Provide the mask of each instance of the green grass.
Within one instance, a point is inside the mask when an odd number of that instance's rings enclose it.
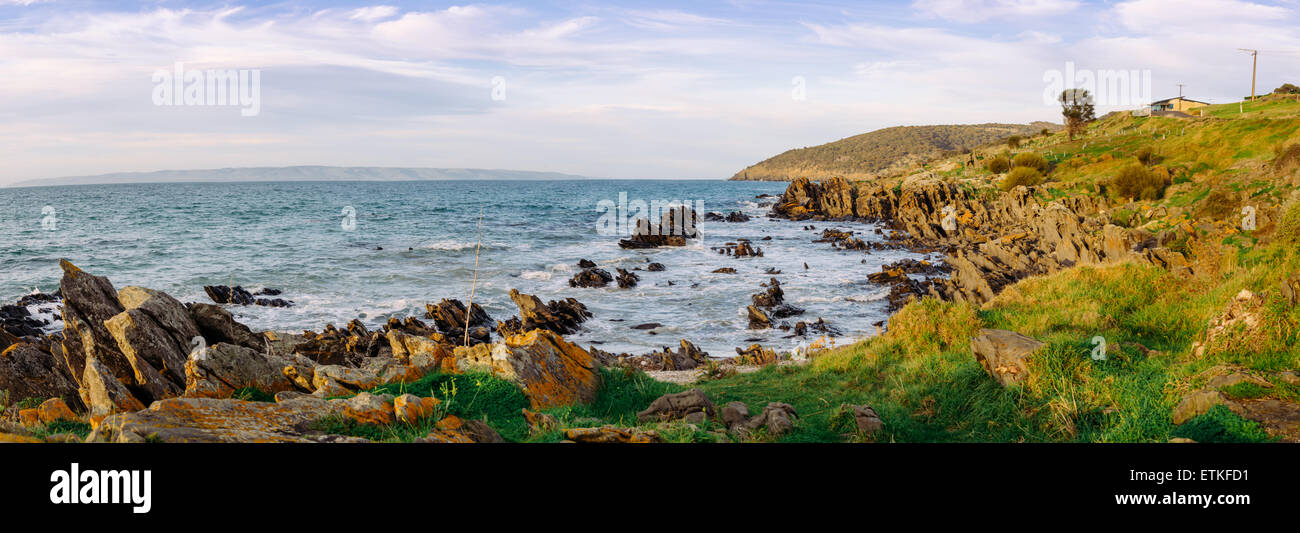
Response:
[[[235,390],[230,398],[240,400],[262,402],[275,402],[274,395],[255,387],[248,387]]]
[[[1174,437],[1188,438],[1197,442],[1206,443],[1240,443],[1271,442],[1275,440],[1271,437],[1254,422],[1243,419],[1221,404],[1212,407],[1209,411],[1186,422],[1173,433]]]
[[[29,430],[33,437],[44,439],[49,436],[59,434],[68,433],[76,435],[83,440],[89,435],[92,430],[90,424],[84,422],[68,420],[57,420],[57,421],[33,428]]]

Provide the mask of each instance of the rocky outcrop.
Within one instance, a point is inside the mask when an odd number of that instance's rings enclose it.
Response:
[[[274,289],[262,289],[255,293],[252,293],[240,286],[231,287],[217,285],[219,286],[204,286],[204,290],[211,300],[218,304],[249,305],[254,305],[270,307],[293,307],[293,301],[277,298],[257,298],[257,296],[275,296],[281,294],[281,291]]]
[[[600,288],[605,286],[614,280],[613,276],[607,271],[593,266],[584,269],[573,276],[569,281],[570,287],[579,288]]]
[[[78,390],[78,385],[66,368],[63,361],[42,346],[25,342],[19,342],[0,351],[0,389],[7,398],[10,404],[29,398],[59,398],[79,409],[83,409]]]
[[[458,371],[476,370],[489,372],[503,379],[514,382],[529,400],[533,410],[559,406],[588,403],[594,399],[601,384],[600,364],[590,353],[568,342],[551,330],[534,329],[526,333],[508,336],[490,349],[458,348],[456,352]]]
[[[490,332],[493,322],[490,316],[477,304],[471,304],[471,309],[467,309],[465,304],[455,299],[444,299],[436,305],[430,304],[426,305],[426,318],[432,319],[438,332],[458,342],[464,339],[467,326],[469,330],[468,340],[470,345],[490,342]]]
[[[746,222],[750,221],[750,217],[742,212],[736,211],[725,215],[717,212],[712,212],[706,213],[705,218],[706,221],[711,221],[735,223]]]
[[[642,430],[635,428],[621,428],[613,426],[603,426],[601,427],[568,429],[565,433],[566,438],[571,441],[577,443],[605,444],[650,443],[661,442],[656,432]]]
[[[772,320],[763,310],[753,305],[751,305],[746,308],[748,323],[748,329],[757,330],[767,329],[772,327]]]
[[[781,358],[774,350],[765,348],[758,344],[753,344],[747,349],[736,348],[737,356],[728,360],[729,363],[740,365],[763,366],[778,363]]]
[[[200,351],[196,351],[184,365],[185,386],[184,397],[229,398],[238,389],[255,388],[271,394],[279,392],[299,389],[289,375],[312,374],[314,365],[311,360],[294,360],[260,353],[247,347],[224,343],[219,343]],[[285,367],[293,367],[293,373],[285,373]]]
[[[624,269],[620,268],[617,269],[618,275],[616,279],[619,287],[625,289],[635,287],[640,279],[636,274]]]
[[[474,443],[487,444],[504,442],[503,438],[493,429],[484,422],[477,420],[464,420],[455,416],[448,416],[438,422],[427,437],[413,441],[419,443]]]
[[[697,368],[706,363],[709,357],[707,353],[699,349],[687,340],[682,339],[678,350],[674,351],[669,347],[665,347],[660,351],[642,355],[614,354],[602,351],[593,346],[588,350],[603,366],[633,368],[645,371],[655,371],[688,370]]]
[[[764,430],[768,437],[775,438],[782,436],[794,429],[794,421],[798,418],[795,408],[787,403],[775,402],[770,402],[759,415],[750,418],[734,427],[734,431],[743,436],[750,436],[760,429]]]
[[[1045,344],[1032,338],[1008,330],[981,329],[971,342],[971,348],[977,360],[988,374],[1004,386],[1017,385],[1029,376],[1028,358]]]
[[[140,287],[125,287],[117,294],[124,311],[104,321],[104,325],[131,366],[135,378],[129,385],[136,387],[138,397],[146,404],[161,399],[180,395],[186,384],[185,365],[193,340],[200,335],[198,328],[184,305],[164,293]]]
[[[203,339],[210,345],[221,343],[237,345],[256,350],[264,349],[268,342],[263,336],[256,335],[245,325],[236,321],[228,311],[218,305],[201,303],[188,304],[189,314]]]
[[[980,304],[989,300],[1004,287],[1026,277],[1046,274],[1076,265],[1138,260],[1181,273],[1190,273],[1190,265],[1181,253],[1161,247],[1176,238],[1177,229],[1153,235],[1143,230],[1130,230],[1110,224],[1105,199],[1081,195],[1046,202],[1040,189],[1020,187],[987,199],[958,184],[925,177],[912,177],[896,186],[873,182],[849,183],[839,178],[815,183],[802,178],[793,181],[773,208],[773,216],[793,219],[853,219],[883,222],[891,229],[889,246],[926,250],[941,249],[945,254],[944,262],[951,271],[926,274],[931,279],[915,280],[891,276],[891,308],[896,309],[912,297],[931,296]],[[826,230],[821,241],[829,240],[842,248],[867,250],[885,246],[856,240],[846,232]]]
[[[362,440],[314,433],[309,429],[312,422],[340,412],[340,401],[327,401],[307,396],[274,403],[221,399],[197,398],[171,398],[154,403],[149,408],[110,416],[101,421],[87,439],[88,442],[228,442],[251,443],[288,442],[342,442]]]
[[[536,329],[545,329],[561,335],[569,334],[579,330],[581,323],[593,316],[585,306],[573,298],[557,301],[553,300],[544,305],[536,296],[521,293],[513,288],[508,295],[520,310],[519,317],[497,324],[497,330],[503,336],[513,335]]]
[[[680,206],[665,211],[656,225],[646,218],[637,219],[633,233],[630,238],[619,241],[620,247],[627,249],[641,249],[665,246],[685,246],[688,240],[698,238],[699,234],[696,225],[698,221],[698,214],[688,206]]]
[[[716,411],[713,404],[705,393],[698,389],[691,389],[680,393],[666,394],[656,399],[644,410],[636,414],[639,422],[676,420],[692,417],[694,422],[701,422],[705,419],[713,417]]]

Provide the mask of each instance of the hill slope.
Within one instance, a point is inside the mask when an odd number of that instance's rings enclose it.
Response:
[[[996,124],[912,126],[901,126],[882,129],[817,146],[790,150],[744,169],[733,176],[731,180],[772,181],[787,181],[800,177],[819,178],[839,176],[851,179],[871,179],[937,157],[947,152],[972,148],[1015,135],[1026,136],[1038,134],[1044,129],[1056,130],[1060,126],[1044,122],[1035,122],[1030,124]]]
[[[19,181],[10,186],[43,186],[126,183],[193,182],[287,181],[404,181],[427,180],[547,180],[590,179],[586,177],[561,173],[508,170],[451,168],[348,167],[318,166],[290,166],[286,167],[257,167],[158,171],[150,172],[128,172]]]

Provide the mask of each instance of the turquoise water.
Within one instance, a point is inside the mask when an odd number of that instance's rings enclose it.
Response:
[[[853,229],[872,241],[882,239],[864,223],[817,223],[817,232],[803,230],[805,223],[767,219],[756,195],[782,193],[783,183],[661,180],[578,180],[572,181],[478,181],[134,184],[0,189],[0,300],[11,302],[35,289],[53,292],[61,275],[57,260],[64,257],[91,273],[107,276],[116,286],[139,285],[163,290],[183,301],[208,301],[201,287],[214,284],[277,288],[298,305],[291,308],[231,307],[231,312],[255,329],[318,330],[329,322],[341,325],[354,318],[378,325],[393,316],[423,315],[425,303],[469,296],[473,277],[478,223],[482,212],[482,244],[475,298],[495,320],[503,320],[517,312],[507,295],[512,287],[547,300],[574,296],[595,314],[584,332],[569,337],[584,345],[599,341],[601,349],[640,353],[688,339],[715,355],[733,355],[735,347],[757,342],[787,350],[804,341],[779,330],[749,332],[743,310],[775,267],[789,302],[808,311],[796,320],[824,319],[843,330],[846,341],[875,334],[874,322],[885,319],[885,289],[865,281],[882,264],[917,255],[905,251],[849,252],[811,241],[826,227]],[[617,202],[621,192],[633,200],[697,203],[706,211],[743,211],[754,218],[746,223],[700,222],[703,238],[688,247],[625,251],[617,246],[619,236],[598,234],[598,201]],[[664,272],[637,271],[642,280],[636,288],[571,289],[567,282],[583,257],[607,269],[644,267],[649,260],[666,265]],[[765,257],[736,259],[709,250],[734,238],[749,238],[765,250]],[[629,326],[650,322],[664,324],[653,335]],[[355,229],[345,231],[345,207],[355,209]],[[42,224],[46,205],[54,209],[53,230]],[[735,275],[710,273],[728,265],[739,270]]]

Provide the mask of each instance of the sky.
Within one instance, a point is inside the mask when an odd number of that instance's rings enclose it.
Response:
[[[1300,0],[995,0],[632,2],[522,2],[494,3],[297,1],[255,2],[0,0],[0,184],[45,177],[169,169],[310,165],[495,168],[561,172],[607,178],[723,178],[780,152],[896,125],[1060,121],[1060,110],[1043,96],[1054,91],[1053,74],[1141,72],[1150,98],[1184,95],[1213,103],[1235,102],[1250,93],[1251,57],[1237,48],[1260,49],[1257,87],[1264,93],[1286,82],[1300,83]],[[179,62],[184,74],[216,70],[257,71],[257,113],[245,117],[250,106],[159,105],[160,71],[174,72]],[[1137,103],[1110,97],[1099,102],[1099,110],[1132,109]]]

